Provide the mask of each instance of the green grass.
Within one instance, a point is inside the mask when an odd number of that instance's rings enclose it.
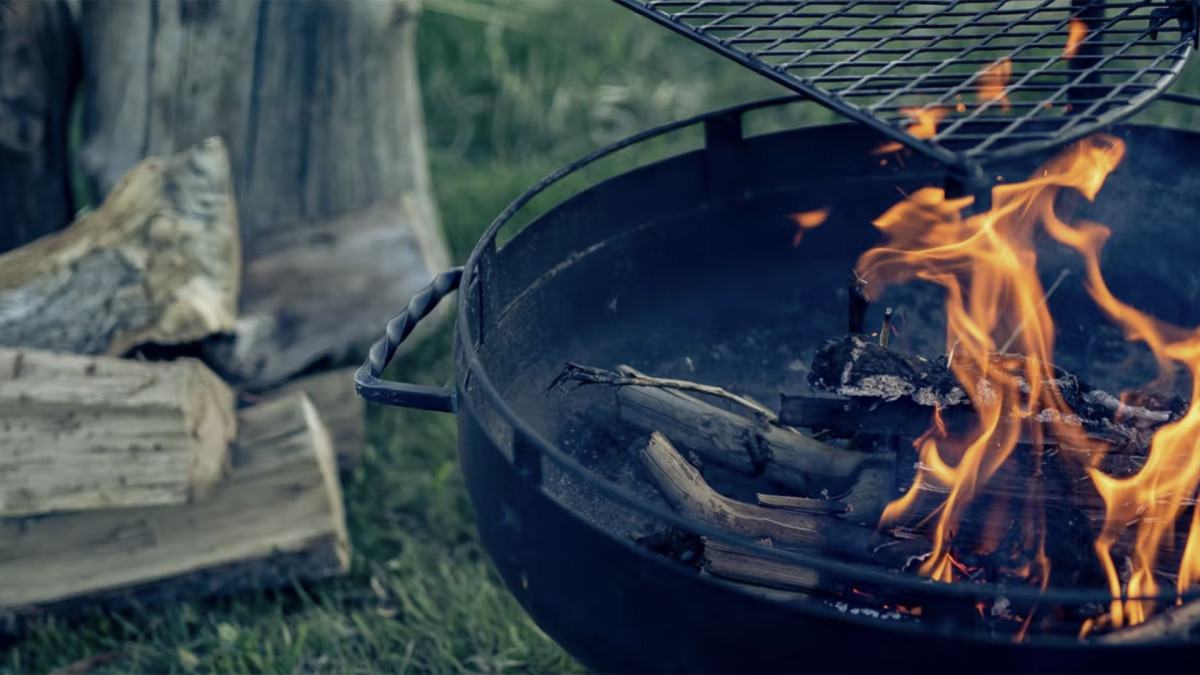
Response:
[[[354,552],[351,573],[344,578],[287,589],[172,606],[151,606],[114,613],[96,613],[71,621],[45,619],[34,622],[29,633],[0,654],[0,672],[47,672],[72,664],[98,672],[575,672],[583,670],[532,623],[500,583],[477,539],[456,458],[453,419],[448,415],[388,409],[369,412],[369,445],[362,470],[343,485]],[[489,222],[517,195],[554,169],[595,148],[650,126],[735,102],[779,93],[778,89],[603,0],[427,0],[421,19],[418,46],[435,193],[453,257],[463,260]],[[452,376],[447,325],[396,369],[395,377],[431,384],[447,384]],[[603,169],[611,174],[626,168],[639,157],[622,157]],[[697,138],[658,145],[656,153],[669,154]],[[579,178],[576,185],[597,177],[594,171]]]
[[[44,672],[93,659],[90,670],[121,672],[574,672],[582,669],[532,624],[504,589],[477,540],[456,458],[453,418],[442,414],[372,409],[365,467],[344,486],[354,554],[351,573],[343,578],[297,588],[194,603],[92,615],[70,623],[47,618],[34,623],[29,634],[0,655],[0,672]],[[418,44],[434,185],[444,227],[455,258],[463,260],[485,227],[519,193],[549,172],[599,146],[660,123],[729,104],[783,93],[779,88],[604,0],[426,0]],[[395,377],[431,384],[446,384],[452,377],[448,325],[396,369]],[[696,145],[695,134],[658,143],[642,153],[617,157],[541,200],[551,204],[572,187],[626,169],[635,162]],[[773,126],[834,119],[811,106],[805,118],[780,116],[767,122]],[[1192,124],[1197,120],[1156,110],[1153,121]],[[1200,72],[1194,67],[1178,90],[1197,91]]]

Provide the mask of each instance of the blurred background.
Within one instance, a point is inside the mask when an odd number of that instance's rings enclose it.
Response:
[[[0,667],[4,672],[44,672],[71,666],[70,672],[114,670],[128,672],[573,672],[581,668],[534,626],[500,584],[476,538],[457,463],[453,417],[431,413],[371,409],[364,463],[344,484],[350,538],[354,545],[350,574],[331,581],[204,602],[90,615],[80,621],[38,620],[26,637],[7,645]],[[652,126],[743,101],[784,94],[784,90],[605,0],[425,0],[418,21],[417,51],[433,190],[453,261],[463,262],[485,227],[510,201],[551,171],[592,150]],[[452,380],[448,321],[397,366],[392,376],[439,386]],[[1142,114],[1159,122],[1194,127],[1198,122],[1165,105]],[[827,122],[836,118],[815,107],[799,107],[811,116],[773,119],[778,127]],[[1200,71],[1193,65],[1174,90],[1200,94]],[[623,156],[603,165],[604,172],[616,173],[648,157]],[[650,148],[661,156],[688,146],[688,138]],[[578,176],[575,186],[604,178],[594,172]]]

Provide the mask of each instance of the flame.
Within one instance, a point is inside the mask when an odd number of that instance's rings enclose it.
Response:
[[[1079,46],[1086,37],[1088,32],[1086,24],[1082,20],[1075,18],[1071,18],[1069,25],[1069,32],[1066,44],[1064,48],[1063,55],[1064,59],[1069,60],[1073,58],[1077,53]]]
[[[793,246],[797,248],[800,244],[806,231],[813,229],[823,224],[828,218],[830,211],[830,207],[825,207],[817,210],[794,214],[790,217],[796,222],[798,229],[793,240]]]
[[[977,95],[981,103],[993,101],[999,102],[1005,112],[1011,108],[1007,95],[1006,88],[1011,80],[1012,72],[1012,64],[1010,58],[1006,57],[1001,60],[991,64],[983,69],[978,76],[978,82]]]
[[[1096,222],[1066,223],[1055,213],[1056,198],[1066,189],[1093,200],[1125,155],[1125,143],[1115,137],[1099,133],[1074,145],[1045,164],[1026,182],[997,184],[990,211],[964,215],[973,198],[949,199],[940,188],[922,188],[878,218],[874,223],[884,236],[883,244],[864,253],[855,269],[877,292],[887,285],[917,279],[940,285],[945,293],[947,363],[969,398],[977,416],[969,432],[948,437],[939,410],[928,432],[915,443],[919,451],[918,478],[907,493],[887,506],[880,524],[899,523],[929,485],[937,488],[942,502],[931,518],[934,550],[919,571],[939,581],[958,581],[970,572],[952,555],[952,543],[975,496],[1010,459],[1019,442],[1029,444],[1036,467],[1041,467],[1043,440],[1049,435],[1079,452],[1059,453],[1054,461],[1073,462],[1076,473],[1090,478],[1106,507],[1106,518],[1094,544],[1113,597],[1109,617],[1084,625],[1082,636],[1101,623],[1115,628],[1144,621],[1156,608],[1136,597],[1160,592],[1154,573],[1174,538],[1176,520],[1195,502],[1200,474],[1200,405],[1190,406],[1185,416],[1157,430],[1145,464],[1135,475],[1120,479],[1104,473],[1098,465],[1108,448],[1066,421],[1072,412],[1053,382],[1052,359],[1055,331],[1037,269],[1035,238],[1045,236],[1074,250],[1084,261],[1086,289],[1095,303],[1132,340],[1144,342],[1155,354],[1164,377],[1181,364],[1193,377],[1192,401],[1200,401],[1200,328],[1187,330],[1160,321],[1116,299],[1101,275],[1099,259],[1110,230]],[[1046,551],[1045,514],[1039,501],[1040,483],[1031,480],[1031,505],[1022,516],[1023,543],[1033,555],[1027,578],[1046,589],[1052,565]],[[1200,509],[1194,509],[1179,565],[1176,591],[1182,593],[1200,580]],[[1113,556],[1114,545],[1132,538],[1132,572],[1124,584]],[[1000,345],[1012,345],[1014,353],[998,353]]]
[[[908,118],[907,132],[916,138],[926,140],[933,139],[937,134],[937,127],[946,114],[946,110],[939,108],[904,107],[899,112]],[[900,151],[903,147],[901,143],[893,141],[884,144],[875,149],[872,154],[885,154]]]

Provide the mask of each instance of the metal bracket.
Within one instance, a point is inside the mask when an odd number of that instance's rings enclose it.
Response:
[[[996,183],[995,179],[983,169],[982,165],[977,163],[964,161],[963,165],[967,171],[961,173],[953,171],[947,172],[944,182],[945,195],[947,199],[955,199],[968,196],[974,197],[974,201],[965,211],[969,214],[975,214],[987,212],[992,209],[992,191]]]
[[[542,482],[542,456],[540,451],[520,430],[514,429],[513,438],[513,463],[520,475],[532,485],[539,486]]]
[[[1153,39],[1157,39],[1159,29],[1171,20],[1179,20],[1181,33],[1185,35],[1191,32],[1193,48],[1200,49],[1200,0],[1167,0],[1167,6],[1156,9],[1151,13],[1150,30],[1149,36]]]
[[[707,192],[717,202],[744,196],[747,185],[745,154],[745,146],[741,113],[736,113],[707,120],[704,124],[708,188]]]

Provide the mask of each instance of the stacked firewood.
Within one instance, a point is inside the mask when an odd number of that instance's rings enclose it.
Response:
[[[354,392],[353,370],[394,312],[449,261],[429,189],[418,85],[413,74],[416,3],[247,2],[71,3],[66,0],[0,1],[0,351],[0,617],[128,600],[275,586],[342,573],[349,559],[340,478],[357,467],[364,447],[365,408]],[[339,27],[316,36],[294,29],[298,25]],[[80,194],[99,204],[77,214]],[[69,114],[76,102],[81,122],[72,128]]]
[[[294,382],[249,401],[181,346],[233,329],[240,273],[238,232],[225,146],[214,138],[169,158],[150,158],[131,171],[98,208],[63,231],[0,255],[0,414],[0,609],[11,615],[98,600],[185,593],[202,594],[323,577],[345,571],[349,552],[338,467],[353,468],[361,452],[364,409],[353,393],[352,375],[344,370]],[[172,358],[149,360],[148,353]]]

